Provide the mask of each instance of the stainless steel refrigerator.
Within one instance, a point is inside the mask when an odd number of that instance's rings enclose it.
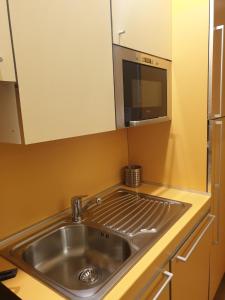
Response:
[[[208,116],[208,187],[208,191],[212,193],[212,210],[216,217],[214,224],[213,235],[213,243],[210,261],[210,299],[213,299],[217,288],[222,278],[225,271],[225,35],[225,0],[210,0],[210,24],[209,47],[209,93]]]

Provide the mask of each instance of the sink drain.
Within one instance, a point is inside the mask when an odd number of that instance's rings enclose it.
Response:
[[[100,276],[99,271],[96,267],[92,266],[89,266],[80,271],[78,277],[80,281],[90,285],[95,283],[99,280],[99,276]]]

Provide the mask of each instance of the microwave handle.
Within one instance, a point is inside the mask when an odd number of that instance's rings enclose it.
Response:
[[[151,119],[136,121],[129,121],[129,126],[132,127],[133,127],[141,125],[146,125],[154,123],[162,122],[166,121],[170,121],[170,118],[166,116],[164,117],[160,117]]]

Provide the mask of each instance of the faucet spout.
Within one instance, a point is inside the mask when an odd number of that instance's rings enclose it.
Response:
[[[86,197],[86,195],[78,195],[80,196],[76,196],[72,197],[71,202],[72,219],[72,222],[77,223],[81,222],[82,206],[82,198]]]
[[[83,203],[82,202],[82,198],[87,197],[87,195],[78,195],[80,196],[76,196],[72,197],[71,202],[72,220],[73,223],[80,223],[82,220],[82,216],[85,211],[89,209],[88,208],[94,205],[100,205],[102,200],[100,197],[94,198],[88,201],[88,199],[85,204]]]

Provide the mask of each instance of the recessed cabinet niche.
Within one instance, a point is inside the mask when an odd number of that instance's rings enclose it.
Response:
[[[108,131],[115,129],[115,120],[113,74],[110,5],[110,1],[94,0],[52,0],[48,1],[42,0],[8,0],[9,19],[5,0],[0,0],[4,8],[0,12],[1,16],[0,21],[4,25],[0,27],[0,45],[5,44],[6,40],[2,34],[2,30],[7,32],[7,42],[12,42],[7,52],[0,54],[5,62],[4,54],[11,56],[8,60],[8,68],[12,70],[12,47],[14,51],[15,63],[17,78],[18,94],[16,88],[13,96],[12,88],[16,86],[12,83],[10,88],[0,83],[4,93],[0,93],[0,108],[4,106],[5,111],[9,110],[6,99],[10,98],[9,105],[16,104],[17,111],[16,120],[22,120],[20,128],[24,128],[21,137],[15,134],[16,130],[12,126],[16,123],[15,119],[10,122],[11,127],[9,131],[8,141],[17,143],[23,140],[27,144]],[[7,142],[7,134],[3,132],[5,127],[0,119],[0,135],[5,137],[2,141]],[[4,78],[0,75],[0,80],[15,81],[14,68],[11,77]],[[9,20],[11,28],[11,37],[9,29]]]

